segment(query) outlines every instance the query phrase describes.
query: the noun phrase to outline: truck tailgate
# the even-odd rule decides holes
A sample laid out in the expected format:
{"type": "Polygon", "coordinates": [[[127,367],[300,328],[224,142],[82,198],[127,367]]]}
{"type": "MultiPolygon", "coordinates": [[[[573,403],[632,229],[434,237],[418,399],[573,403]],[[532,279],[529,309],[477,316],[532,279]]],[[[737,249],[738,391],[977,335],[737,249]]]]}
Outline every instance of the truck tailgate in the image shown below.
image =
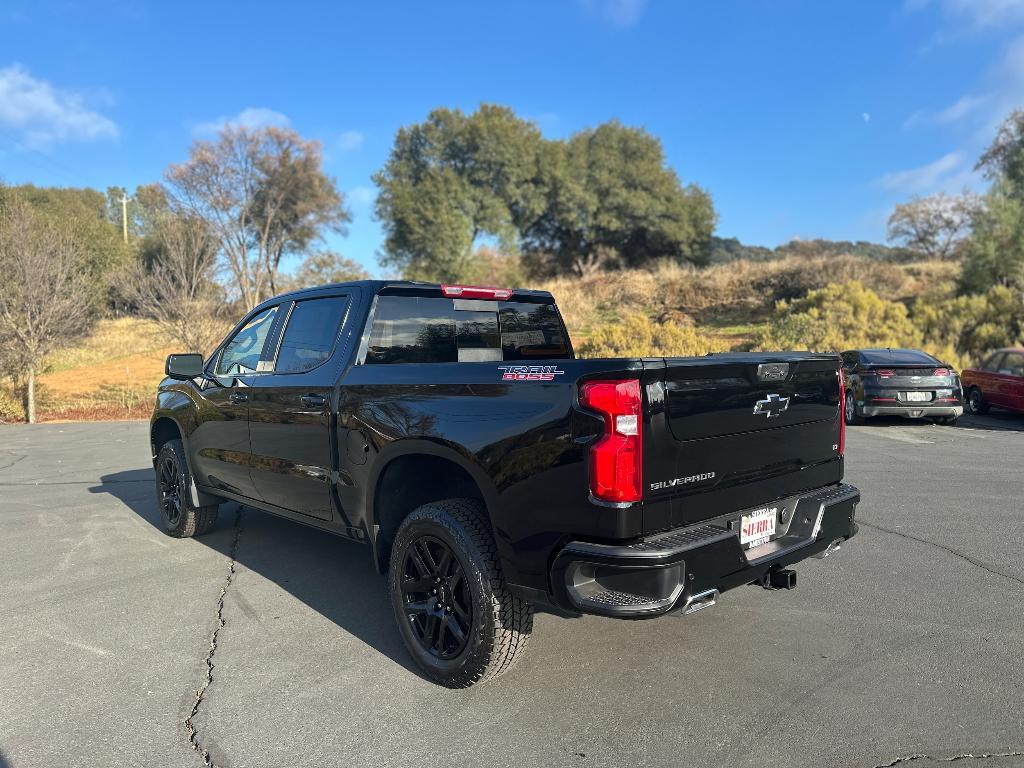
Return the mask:
{"type": "Polygon", "coordinates": [[[682,526],[766,503],[841,480],[843,473],[839,449],[841,421],[840,361],[837,355],[805,353],[762,354],[744,353],[697,358],[644,360],[644,383],[648,408],[643,459],[645,533],[682,526]]]}

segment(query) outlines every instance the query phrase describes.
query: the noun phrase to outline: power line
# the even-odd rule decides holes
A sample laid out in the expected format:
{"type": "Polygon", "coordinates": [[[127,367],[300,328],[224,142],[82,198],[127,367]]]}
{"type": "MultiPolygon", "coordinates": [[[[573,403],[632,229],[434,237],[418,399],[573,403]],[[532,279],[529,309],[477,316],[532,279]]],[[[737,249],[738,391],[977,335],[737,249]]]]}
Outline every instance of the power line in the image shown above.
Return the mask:
{"type": "Polygon", "coordinates": [[[25,152],[35,155],[50,163],[49,167],[36,162],[36,166],[51,173],[56,172],[62,174],[67,177],[76,182],[84,182],[85,186],[91,186],[85,176],[40,150],[25,144],[4,130],[0,129],[0,135],[25,152]]]}

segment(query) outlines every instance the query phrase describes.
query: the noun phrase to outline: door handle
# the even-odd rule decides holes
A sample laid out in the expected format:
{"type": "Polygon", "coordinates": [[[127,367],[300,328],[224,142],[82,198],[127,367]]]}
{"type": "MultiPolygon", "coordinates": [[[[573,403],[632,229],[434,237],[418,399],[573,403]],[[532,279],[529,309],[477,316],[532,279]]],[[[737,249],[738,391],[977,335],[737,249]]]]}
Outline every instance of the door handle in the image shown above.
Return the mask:
{"type": "Polygon", "coordinates": [[[321,407],[325,406],[327,402],[325,397],[315,394],[309,394],[301,397],[302,403],[308,407],[321,407]]]}
{"type": "Polygon", "coordinates": [[[236,391],[229,394],[229,400],[234,403],[238,404],[239,403],[247,402],[248,398],[247,393],[236,391]]]}

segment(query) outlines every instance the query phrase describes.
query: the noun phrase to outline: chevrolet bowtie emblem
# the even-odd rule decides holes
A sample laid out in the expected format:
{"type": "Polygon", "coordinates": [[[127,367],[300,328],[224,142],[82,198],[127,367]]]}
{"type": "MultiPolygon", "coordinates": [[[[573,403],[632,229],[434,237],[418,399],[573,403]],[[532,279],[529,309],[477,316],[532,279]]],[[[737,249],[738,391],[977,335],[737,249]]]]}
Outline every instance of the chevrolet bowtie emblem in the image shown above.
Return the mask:
{"type": "Polygon", "coordinates": [[[773,417],[779,416],[788,409],[790,397],[783,398],[775,393],[769,393],[766,398],[756,402],[753,409],[753,414],[765,414],[769,419],[773,417]]]}

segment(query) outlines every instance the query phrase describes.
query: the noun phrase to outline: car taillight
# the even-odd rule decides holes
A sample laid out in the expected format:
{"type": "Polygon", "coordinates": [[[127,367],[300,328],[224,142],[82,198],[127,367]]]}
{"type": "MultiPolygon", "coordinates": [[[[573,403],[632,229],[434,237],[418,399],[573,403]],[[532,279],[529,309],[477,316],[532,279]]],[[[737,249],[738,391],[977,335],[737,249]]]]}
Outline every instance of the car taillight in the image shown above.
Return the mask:
{"type": "Polygon", "coordinates": [[[933,376],[940,377],[948,377],[950,374],[950,370],[946,368],[938,368],[933,371],[933,376]]]}
{"type": "Polygon", "coordinates": [[[598,499],[616,503],[627,503],[640,501],[642,497],[642,404],[639,379],[626,380],[610,380],[587,382],[581,386],[580,401],[583,406],[598,412],[604,417],[605,427],[603,436],[590,448],[590,486],[592,495],[598,499]]]}
{"type": "Polygon", "coordinates": [[[454,298],[496,300],[508,300],[512,295],[512,289],[477,286],[447,285],[441,285],[443,296],[454,298]]]}
{"type": "Polygon", "coordinates": [[[843,370],[840,367],[839,374],[839,391],[840,395],[839,402],[839,420],[840,424],[839,433],[839,455],[844,457],[845,451],[846,423],[845,414],[845,382],[843,370]]]}
{"type": "Polygon", "coordinates": [[[883,378],[895,377],[895,371],[888,369],[879,369],[874,372],[878,377],[883,378]]]}

